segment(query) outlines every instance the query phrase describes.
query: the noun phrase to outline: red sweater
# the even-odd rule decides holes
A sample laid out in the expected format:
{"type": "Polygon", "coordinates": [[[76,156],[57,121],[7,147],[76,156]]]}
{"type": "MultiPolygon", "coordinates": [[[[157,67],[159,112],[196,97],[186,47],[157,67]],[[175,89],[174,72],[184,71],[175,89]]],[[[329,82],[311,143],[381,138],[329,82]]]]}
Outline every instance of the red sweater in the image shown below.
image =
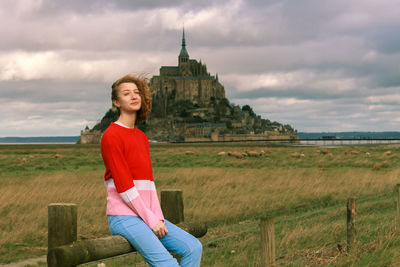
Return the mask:
{"type": "Polygon", "coordinates": [[[150,157],[148,140],[144,133],[135,127],[131,129],[112,122],[102,136],[101,145],[101,152],[105,166],[105,182],[107,189],[107,215],[128,215],[141,217],[151,229],[161,220],[164,220],[155,188],[150,157]]]}

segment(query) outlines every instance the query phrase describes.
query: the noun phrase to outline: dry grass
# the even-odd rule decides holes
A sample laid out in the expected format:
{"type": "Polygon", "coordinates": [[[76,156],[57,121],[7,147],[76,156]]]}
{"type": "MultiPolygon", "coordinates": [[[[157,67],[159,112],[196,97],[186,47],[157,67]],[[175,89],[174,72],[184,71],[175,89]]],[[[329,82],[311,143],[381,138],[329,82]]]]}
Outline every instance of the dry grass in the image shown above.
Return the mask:
{"type": "MultiPolygon", "coordinates": [[[[391,193],[395,184],[399,183],[399,151],[391,147],[391,155],[384,155],[388,148],[382,147],[340,148],[320,149],[301,147],[272,147],[247,144],[242,145],[209,146],[161,145],[151,147],[154,174],[158,190],[176,188],[183,189],[186,221],[199,220],[206,221],[211,228],[202,242],[209,242],[216,238],[228,236],[252,227],[257,230],[257,218],[269,214],[284,216],[301,213],[313,208],[319,208],[344,203],[348,197],[353,196],[360,198],[391,193]],[[244,153],[245,151],[265,151],[262,156],[238,158],[218,155],[219,151],[244,153]],[[380,164],[380,168],[373,171],[374,164],[380,164]],[[305,157],[293,157],[294,152],[305,157]]],[[[103,167],[98,147],[31,147],[27,149],[20,146],[0,150],[0,180],[3,184],[0,188],[0,262],[43,254],[47,244],[47,204],[57,202],[78,203],[78,232],[81,237],[89,238],[109,235],[105,213],[106,192],[103,182],[103,167]]],[[[327,212],[323,217],[291,223],[281,223],[277,226],[279,250],[283,253],[280,263],[284,265],[300,258],[301,265],[308,261],[312,265],[319,262],[325,264],[341,260],[337,250],[330,248],[343,241],[343,218],[338,219],[343,209],[327,212]]],[[[226,266],[227,262],[233,266],[258,266],[258,233],[247,233],[218,244],[217,248],[205,248],[205,266],[226,266]]],[[[390,238],[385,237],[379,246],[374,247],[374,251],[382,250],[390,238]]],[[[364,220],[369,222],[377,219],[372,211],[364,220]]],[[[375,222],[367,231],[376,232],[379,224],[375,222]]],[[[370,206],[371,210],[392,208],[370,206]]],[[[382,231],[375,236],[387,236],[382,231]]],[[[366,244],[373,243],[365,237],[366,244]]]]}
{"type": "MultiPolygon", "coordinates": [[[[254,216],[264,212],[315,204],[319,201],[328,197],[330,201],[344,200],[350,196],[370,195],[381,194],[392,188],[398,180],[399,174],[398,170],[388,173],[378,173],[367,170],[363,171],[357,170],[349,170],[330,172],[318,169],[279,169],[275,170],[261,169],[222,169],[205,167],[196,169],[186,168],[181,168],[171,171],[164,172],[160,170],[156,172],[158,179],[168,181],[173,180],[184,192],[186,197],[190,199],[186,200],[186,214],[190,220],[206,220],[211,222],[222,218],[227,219],[232,218],[254,216]]],[[[162,184],[158,189],[169,188],[169,184],[162,184]]]]}
{"type": "Polygon", "coordinates": [[[92,234],[100,233],[104,233],[106,228],[104,224],[105,220],[104,212],[105,194],[104,184],[101,181],[101,174],[98,172],[88,172],[84,173],[61,173],[50,175],[42,175],[22,183],[8,184],[0,188],[0,209],[4,218],[0,222],[0,229],[7,229],[2,234],[1,243],[5,242],[9,243],[20,242],[23,238],[28,236],[33,240],[38,241],[42,240],[47,232],[47,205],[50,203],[65,202],[70,203],[77,203],[79,206],[79,213],[78,224],[81,232],[88,232],[92,234]],[[99,219],[103,219],[103,223],[98,223],[99,219]],[[86,228],[90,226],[90,230],[86,228]]]}

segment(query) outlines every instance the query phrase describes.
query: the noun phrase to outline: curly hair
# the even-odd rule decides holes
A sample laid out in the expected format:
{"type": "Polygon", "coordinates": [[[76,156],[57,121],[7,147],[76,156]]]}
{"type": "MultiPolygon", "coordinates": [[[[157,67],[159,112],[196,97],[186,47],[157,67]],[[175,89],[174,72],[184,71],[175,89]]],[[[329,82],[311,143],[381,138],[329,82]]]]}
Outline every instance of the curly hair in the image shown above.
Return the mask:
{"type": "MultiPolygon", "coordinates": [[[[149,84],[148,79],[144,75],[136,76],[128,74],[120,78],[112,84],[111,100],[118,100],[118,88],[120,84],[125,83],[134,83],[139,90],[139,94],[141,97],[141,108],[137,112],[135,124],[136,125],[145,120],[149,115],[151,111],[151,106],[152,102],[149,84]]],[[[120,111],[117,106],[118,114],[120,111]]]]}

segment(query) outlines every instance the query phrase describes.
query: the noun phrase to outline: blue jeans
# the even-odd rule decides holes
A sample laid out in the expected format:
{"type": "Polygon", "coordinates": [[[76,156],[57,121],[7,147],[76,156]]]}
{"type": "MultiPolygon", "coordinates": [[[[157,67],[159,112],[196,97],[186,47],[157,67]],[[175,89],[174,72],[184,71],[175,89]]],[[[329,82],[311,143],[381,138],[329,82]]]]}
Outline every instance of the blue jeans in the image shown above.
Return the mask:
{"type": "Polygon", "coordinates": [[[108,215],[108,221],[110,230],[113,235],[120,235],[126,238],[131,244],[145,259],[150,266],[155,267],[174,267],[178,266],[187,267],[196,267],[200,266],[202,250],[202,244],[194,237],[188,233],[166,220],[165,221],[165,225],[168,230],[168,234],[159,239],[148,226],[140,217],[134,216],[118,216],[108,215]],[[180,266],[177,261],[168,251],[169,250],[175,252],[181,257],[180,266]]]}

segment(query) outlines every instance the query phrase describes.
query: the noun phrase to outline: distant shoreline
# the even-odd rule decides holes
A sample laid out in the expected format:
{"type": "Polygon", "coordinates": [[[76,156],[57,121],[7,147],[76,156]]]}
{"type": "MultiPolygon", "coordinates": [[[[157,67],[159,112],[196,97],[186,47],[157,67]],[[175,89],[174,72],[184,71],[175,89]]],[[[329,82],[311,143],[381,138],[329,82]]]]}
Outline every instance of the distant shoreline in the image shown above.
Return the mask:
{"type": "Polygon", "coordinates": [[[363,132],[359,131],[354,131],[350,132],[298,132],[298,135],[300,139],[322,139],[325,137],[333,137],[336,139],[353,139],[386,138],[400,138],[400,132],[398,131],[387,131],[375,132],[367,131],[363,132]]]}
{"type": "Polygon", "coordinates": [[[51,136],[45,137],[47,136],[42,136],[40,137],[0,137],[0,144],[75,144],[80,138],[80,136],[51,136]]]}
{"type": "Polygon", "coordinates": [[[55,144],[77,144],[74,142],[43,142],[30,142],[32,143],[27,142],[11,143],[4,142],[0,142],[0,146],[3,145],[40,145],[55,144]]]}
{"type": "MultiPolygon", "coordinates": [[[[369,132],[359,132],[353,131],[355,132],[298,132],[299,139],[323,139],[323,137],[333,137],[337,140],[344,139],[349,139],[388,138],[400,138],[400,132],[398,131],[369,132]]],[[[38,137],[0,137],[0,145],[5,144],[69,144],[75,144],[80,138],[80,136],[42,136],[38,137]]]]}

